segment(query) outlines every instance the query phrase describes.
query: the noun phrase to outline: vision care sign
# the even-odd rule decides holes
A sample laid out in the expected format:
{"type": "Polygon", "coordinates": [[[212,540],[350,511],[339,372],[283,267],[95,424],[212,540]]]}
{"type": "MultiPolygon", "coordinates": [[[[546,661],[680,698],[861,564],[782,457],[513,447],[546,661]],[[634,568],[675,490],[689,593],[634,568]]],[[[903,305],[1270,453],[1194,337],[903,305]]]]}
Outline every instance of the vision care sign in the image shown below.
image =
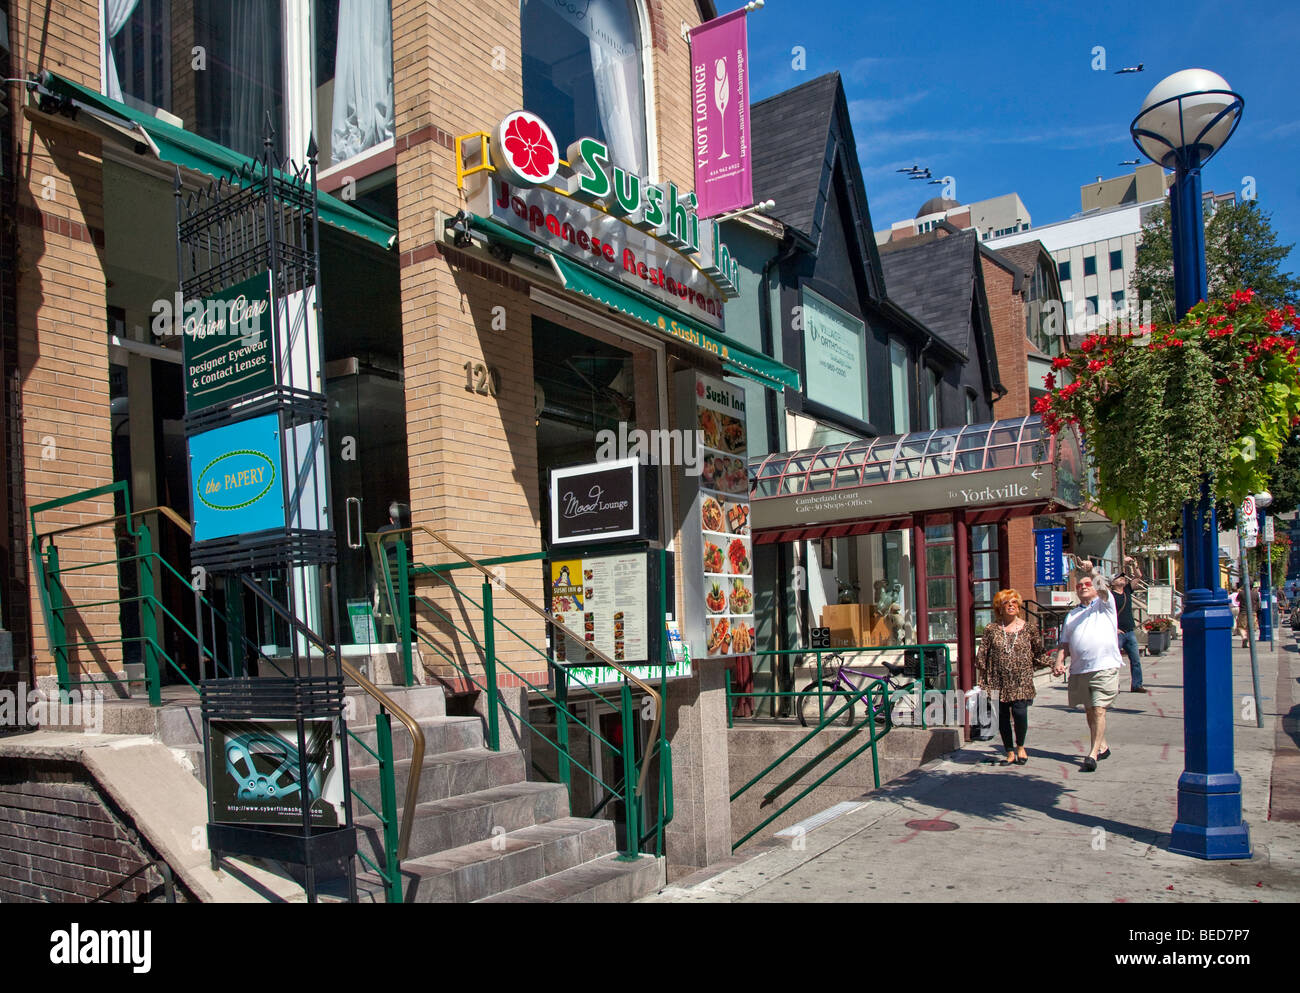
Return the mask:
{"type": "Polygon", "coordinates": [[[555,545],[589,544],[644,536],[640,458],[630,458],[553,470],[550,479],[551,528],[550,544],[555,545]]]}
{"type": "Polygon", "coordinates": [[[280,448],[279,415],[269,414],[192,435],[188,440],[194,526],[193,540],[197,542],[284,527],[286,522],[280,448]]]}
{"type": "Polygon", "coordinates": [[[191,414],[218,405],[229,404],[251,394],[270,388],[275,384],[271,306],[270,272],[264,272],[211,297],[184,303],[180,310],[187,409],[191,414]]]}

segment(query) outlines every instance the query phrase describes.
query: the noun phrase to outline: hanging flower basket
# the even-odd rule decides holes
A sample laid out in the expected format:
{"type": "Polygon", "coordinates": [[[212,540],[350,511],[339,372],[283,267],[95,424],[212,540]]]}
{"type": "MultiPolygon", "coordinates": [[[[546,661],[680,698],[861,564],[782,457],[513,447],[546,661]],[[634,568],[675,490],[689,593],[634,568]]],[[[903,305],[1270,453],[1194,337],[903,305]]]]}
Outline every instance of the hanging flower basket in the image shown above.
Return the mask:
{"type": "Polygon", "coordinates": [[[1300,420],[1300,356],[1293,333],[1294,308],[1266,308],[1249,289],[1234,293],[1230,300],[1198,303],[1177,325],[1106,331],[1085,337],[1077,350],[1057,357],[1045,383],[1050,392],[1034,405],[1052,434],[1066,424],[1077,424],[1098,472],[1097,503],[1114,520],[1145,521],[1152,537],[1167,537],[1181,522],[1182,504],[1198,498],[1202,478],[1211,477],[1216,497],[1237,503],[1249,494],[1264,490],[1289,432],[1300,420]],[[1069,369],[1074,381],[1057,388],[1056,372],[1069,369]]]}

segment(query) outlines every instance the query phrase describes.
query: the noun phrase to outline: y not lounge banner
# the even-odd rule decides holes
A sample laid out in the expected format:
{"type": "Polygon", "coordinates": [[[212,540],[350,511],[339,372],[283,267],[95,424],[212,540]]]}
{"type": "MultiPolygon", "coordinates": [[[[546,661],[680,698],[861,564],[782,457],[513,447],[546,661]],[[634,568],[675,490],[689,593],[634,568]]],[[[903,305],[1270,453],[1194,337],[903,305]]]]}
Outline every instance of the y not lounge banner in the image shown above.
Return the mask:
{"type": "Polygon", "coordinates": [[[691,96],[695,189],[698,199],[697,213],[701,219],[715,217],[728,211],[750,206],[753,201],[750,144],[750,120],[746,12],[743,8],[708,22],[691,31],[691,96]]]}

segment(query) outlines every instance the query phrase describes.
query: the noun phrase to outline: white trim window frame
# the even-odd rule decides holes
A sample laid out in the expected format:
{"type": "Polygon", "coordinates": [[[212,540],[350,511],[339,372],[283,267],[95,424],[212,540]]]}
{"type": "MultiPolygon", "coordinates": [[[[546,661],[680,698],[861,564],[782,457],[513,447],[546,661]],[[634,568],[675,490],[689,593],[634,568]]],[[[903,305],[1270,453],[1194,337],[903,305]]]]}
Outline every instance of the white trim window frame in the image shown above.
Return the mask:
{"type": "MultiPolygon", "coordinates": [[[[653,51],[654,47],[651,24],[646,0],[631,0],[636,12],[640,43],[639,54],[641,62],[642,101],[644,110],[646,153],[646,175],[652,184],[661,182],[657,121],[657,108],[653,51]]],[[[523,15],[524,0],[519,0],[519,18],[516,24],[516,32],[522,43],[523,15]]],[[[521,64],[521,84],[522,88],[522,68],[521,64]]]]}

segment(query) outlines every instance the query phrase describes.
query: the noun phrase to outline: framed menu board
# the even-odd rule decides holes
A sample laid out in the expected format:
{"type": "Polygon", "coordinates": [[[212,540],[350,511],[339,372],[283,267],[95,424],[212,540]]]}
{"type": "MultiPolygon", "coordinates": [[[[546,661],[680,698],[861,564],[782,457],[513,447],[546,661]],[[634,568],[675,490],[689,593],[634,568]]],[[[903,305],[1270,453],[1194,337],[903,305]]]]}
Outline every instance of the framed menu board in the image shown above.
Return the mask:
{"type": "MultiPolygon", "coordinates": [[[[652,616],[650,595],[655,594],[655,612],[657,616],[660,580],[656,553],[639,550],[612,552],[603,550],[599,553],[561,552],[547,562],[547,579],[551,612],[562,625],[583,635],[581,641],[562,635],[553,639],[554,661],[567,667],[585,685],[597,685],[623,678],[616,670],[602,664],[593,647],[642,677],[660,674],[659,660],[665,631],[661,630],[662,620],[652,616]]],[[[690,673],[669,671],[670,676],[690,673]]]]}
{"type": "Polygon", "coordinates": [[[677,377],[679,423],[697,431],[700,448],[699,474],[683,478],[683,498],[691,504],[683,530],[685,607],[683,637],[690,643],[692,657],[708,659],[746,655],[754,651],[754,589],[748,477],[745,395],[741,388],[690,369],[677,377]]]}

